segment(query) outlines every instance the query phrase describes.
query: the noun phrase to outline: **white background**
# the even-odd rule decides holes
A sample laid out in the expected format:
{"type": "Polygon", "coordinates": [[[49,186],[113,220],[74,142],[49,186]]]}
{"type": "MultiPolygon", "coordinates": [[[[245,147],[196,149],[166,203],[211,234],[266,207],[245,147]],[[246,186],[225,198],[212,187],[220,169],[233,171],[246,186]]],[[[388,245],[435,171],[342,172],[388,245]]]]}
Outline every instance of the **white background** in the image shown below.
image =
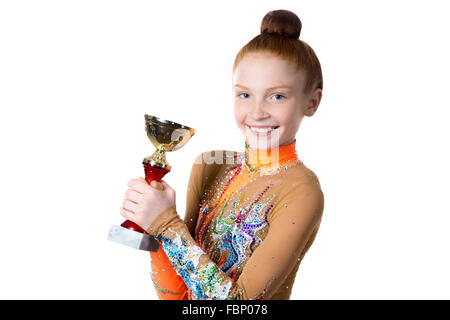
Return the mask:
{"type": "Polygon", "coordinates": [[[0,299],[156,299],[150,276],[149,254],[105,240],[109,226],[124,221],[119,212],[128,179],[143,175],[142,159],[154,151],[144,132],[144,114],[148,113],[193,127],[197,133],[182,150],[166,155],[174,169],[163,179],[177,190],[177,209],[183,217],[187,183],[192,162],[200,152],[215,149],[244,150],[244,141],[234,121],[231,88],[231,69],[235,56],[241,47],[258,34],[262,18],[269,10],[286,9],[296,12],[303,24],[300,38],[312,46],[321,61],[324,79],[323,99],[316,114],[304,120],[297,136],[297,150],[304,163],[318,175],[325,195],[325,210],[319,235],[300,266],[291,299],[450,299],[449,206],[447,199],[449,175],[448,126],[449,113],[448,81],[450,52],[448,39],[449,21],[445,1],[189,1],[0,1],[0,110],[1,164],[0,299]]]}

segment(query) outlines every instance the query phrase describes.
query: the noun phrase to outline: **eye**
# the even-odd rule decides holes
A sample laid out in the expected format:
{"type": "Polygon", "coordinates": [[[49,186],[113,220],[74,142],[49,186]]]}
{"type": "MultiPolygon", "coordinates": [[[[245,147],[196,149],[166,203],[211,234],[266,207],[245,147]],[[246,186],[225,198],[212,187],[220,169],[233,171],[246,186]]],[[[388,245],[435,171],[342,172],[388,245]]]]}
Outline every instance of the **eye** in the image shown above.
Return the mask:
{"type": "Polygon", "coordinates": [[[241,95],[247,95],[243,97],[246,98],[249,96],[248,93],[243,92],[241,93],[240,93],[236,96],[241,97],[243,96],[241,95]]]}
{"type": "Polygon", "coordinates": [[[280,94],[275,94],[273,97],[283,97],[278,99],[279,98],[274,99],[276,100],[283,100],[281,99],[286,97],[280,94]]]}

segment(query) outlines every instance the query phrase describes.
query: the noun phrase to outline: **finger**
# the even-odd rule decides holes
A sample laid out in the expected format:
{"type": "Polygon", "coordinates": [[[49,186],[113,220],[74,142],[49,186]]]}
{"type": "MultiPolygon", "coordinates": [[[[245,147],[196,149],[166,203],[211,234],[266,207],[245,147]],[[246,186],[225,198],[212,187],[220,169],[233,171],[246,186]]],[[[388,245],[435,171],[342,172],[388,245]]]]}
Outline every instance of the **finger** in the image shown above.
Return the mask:
{"type": "Polygon", "coordinates": [[[145,181],[136,178],[134,179],[130,179],[128,182],[128,187],[142,194],[147,192],[149,187],[148,183],[145,181]]]}
{"type": "Polygon", "coordinates": [[[137,179],[143,182],[149,183],[148,182],[144,177],[140,177],[140,176],[135,179],[137,179]]]}
{"type": "Polygon", "coordinates": [[[134,214],[131,212],[127,210],[122,207],[120,209],[120,213],[124,218],[128,220],[132,220],[134,218],[134,214]]]}
{"type": "Polygon", "coordinates": [[[125,199],[127,199],[136,203],[137,203],[141,202],[144,198],[143,194],[136,191],[132,189],[128,189],[125,193],[125,199]]]}
{"type": "Polygon", "coordinates": [[[160,180],[160,184],[165,187],[170,187],[167,182],[163,181],[165,180],[160,180]]]}
{"type": "Polygon", "coordinates": [[[163,180],[161,180],[161,184],[163,185],[164,189],[172,189],[168,183],[163,180]]]}
{"type": "Polygon", "coordinates": [[[159,182],[156,181],[156,180],[152,180],[150,185],[154,188],[158,190],[163,191],[164,189],[164,185],[163,185],[159,182]]]}
{"type": "Polygon", "coordinates": [[[122,203],[123,208],[128,210],[132,212],[134,215],[138,210],[139,208],[137,204],[129,200],[125,199],[124,198],[123,205],[122,203]]]}

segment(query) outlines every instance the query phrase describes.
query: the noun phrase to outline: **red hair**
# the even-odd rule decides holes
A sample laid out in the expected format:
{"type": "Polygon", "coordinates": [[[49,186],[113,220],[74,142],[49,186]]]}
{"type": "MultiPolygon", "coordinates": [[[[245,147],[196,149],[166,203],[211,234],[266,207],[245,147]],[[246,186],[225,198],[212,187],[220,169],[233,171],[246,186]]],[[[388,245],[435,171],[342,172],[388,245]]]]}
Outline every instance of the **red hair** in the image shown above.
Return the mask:
{"type": "Polygon", "coordinates": [[[259,52],[272,54],[283,59],[294,63],[296,70],[304,70],[306,75],[306,83],[303,92],[307,94],[318,88],[323,89],[323,80],[321,66],[319,61],[314,51],[306,42],[299,39],[302,23],[296,14],[287,10],[275,10],[267,13],[264,17],[261,24],[261,33],[248,42],[238,53],[235,59],[233,67],[233,72],[241,60],[249,53],[259,52]]]}

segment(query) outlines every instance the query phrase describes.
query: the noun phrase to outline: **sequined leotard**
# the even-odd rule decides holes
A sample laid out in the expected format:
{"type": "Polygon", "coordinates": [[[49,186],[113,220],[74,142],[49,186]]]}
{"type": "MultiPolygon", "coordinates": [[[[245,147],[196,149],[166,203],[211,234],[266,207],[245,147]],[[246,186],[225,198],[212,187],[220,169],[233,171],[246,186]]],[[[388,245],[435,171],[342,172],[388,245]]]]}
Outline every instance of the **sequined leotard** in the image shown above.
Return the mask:
{"type": "Polygon", "coordinates": [[[194,162],[189,180],[184,221],[180,219],[175,208],[171,206],[165,209],[146,230],[160,241],[159,251],[151,254],[152,279],[159,299],[207,300],[262,299],[289,299],[299,264],[313,242],[319,228],[324,208],[324,197],[317,177],[297,156],[294,142],[268,150],[252,150],[245,142],[245,152],[218,150],[201,153],[194,162]]]}

